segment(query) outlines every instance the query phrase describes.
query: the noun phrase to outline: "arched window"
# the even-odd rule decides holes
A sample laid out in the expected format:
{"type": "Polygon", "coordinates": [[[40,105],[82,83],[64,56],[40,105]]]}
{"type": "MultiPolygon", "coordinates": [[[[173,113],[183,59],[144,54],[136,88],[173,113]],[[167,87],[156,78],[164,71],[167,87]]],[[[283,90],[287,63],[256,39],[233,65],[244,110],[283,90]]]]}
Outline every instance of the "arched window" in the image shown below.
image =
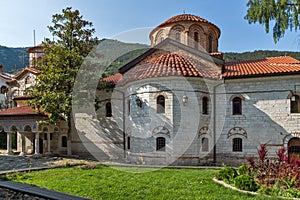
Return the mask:
{"type": "Polygon", "coordinates": [[[209,142],[208,138],[202,138],[202,152],[207,152],[209,148],[209,142]]]}
{"type": "Polygon", "coordinates": [[[24,131],[27,132],[31,132],[32,130],[30,126],[28,125],[27,124],[24,128],[24,131]]]}
{"type": "Polygon", "coordinates": [[[111,102],[107,102],[109,103],[106,103],[106,117],[112,117],[112,111],[111,102]]]}
{"type": "Polygon", "coordinates": [[[178,42],[180,42],[181,38],[180,36],[180,32],[177,31],[175,34],[175,40],[178,42]]]}
{"type": "Polygon", "coordinates": [[[232,114],[235,115],[241,115],[242,113],[242,99],[239,97],[235,97],[234,99],[233,97],[232,104],[232,114]]]}
{"type": "Polygon", "coordinates": [[[181,34],[184,30],[184,27],[180,25],[176,25],[172,27],[169,33],[169,37],[174,40],[178,42],[181,42],[181,34]]]}
{"type": "Polygon", "coordinates": [[[59,132],[59,128],[57,127],[55,127],[54,130],[55,133],[58,133],[59,132]]]}
{"type": "Polygon", "coordinates": [[[293,157],[294,158],[299,158],[300,156],[300,138],[293,137],[295,138],[290,139],[288,143],[288,153],[289,159],[293,157]]]}
{"type": "Polygon", "coordinates": [[[232,141],[232,145],[233,145],[232,147],[232,151],[237,152],[242,152],[242,139],[240,138],[234,138],[232,141]]]}
{"type": "Polygon", "coordinates": [[[165,113],[165,97],[163,95],[159,95],[157,98],[157,113],[165,113]]]}
{"type": "Polygon", "coordinates": [[[198,32],[194,32],[194,48],[197,49],[198,49],[199,37],[199,33],[198,32]]]}
{"type": "Polygon", "coordinates": [[[300,113],[300,100],[298,95],[293,95],[291,98],[291,105],[290,103],[291,107],[291,113],[300,113]]]}
{"type": "Polygon", "coordinates": [[[208,50],[210,54],[213,50],[213,41],[211,33],[208,37],[208,48],[209,46],[208,50]]]}
{"type": "Polygon", "coordinates": [[[202,100],[202,114],[203,114],[207,115],[208,113],[208,105],[209,99],[207,97],[203,97],[202,100]]]}
{"type": "Polygon", "coordinates": [[[25,84],[29,84],[30,82],[30,77],[28,75],[25,79],[25,84]]]}
{"type": "Polygon", "coordinates": [[[155,37],[155,44],[157,44],[163,41],[164,39],[164,31],[162,30],[160,30],[155,37]]]}
{"type": "Polygon", "coordinates": [[[61,141],[61,147],[67,147],[67,137],[66,136],[62,136],[61,141]]]}
{"type": "Polygon", "coordinates": [[[158,137],[156,140],[156,150],[159,151],[165,151],[165,149],[166,143],[165,138],[161,137],[158,137]]]}

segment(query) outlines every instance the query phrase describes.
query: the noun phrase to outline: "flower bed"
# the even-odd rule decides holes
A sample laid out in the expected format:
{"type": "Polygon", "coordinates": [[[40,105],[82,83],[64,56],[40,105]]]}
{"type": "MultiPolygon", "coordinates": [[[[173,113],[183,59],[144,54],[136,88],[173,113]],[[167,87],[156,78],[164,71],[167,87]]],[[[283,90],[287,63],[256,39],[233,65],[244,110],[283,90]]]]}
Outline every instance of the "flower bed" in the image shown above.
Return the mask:
{"type": "Polygon", "coordinates": [[[300,198],[300,159],[292,156],[288,159],[285,148],[282,148],[276,152],[277,154],[277,159],[269,159],[268,156],[267,144],[262,144],[258,150],[258,159],[255,160],[253,156],[247,159],[248,164],[243,165],[236,169],[232,167],[225,167],[221,169],[217,175],[217,179],[222,180],[227,183],[234,186],[239,189],[244,190],[256,192],[268,195],[277,196],[287,197],[292,198],[300,198]]]}

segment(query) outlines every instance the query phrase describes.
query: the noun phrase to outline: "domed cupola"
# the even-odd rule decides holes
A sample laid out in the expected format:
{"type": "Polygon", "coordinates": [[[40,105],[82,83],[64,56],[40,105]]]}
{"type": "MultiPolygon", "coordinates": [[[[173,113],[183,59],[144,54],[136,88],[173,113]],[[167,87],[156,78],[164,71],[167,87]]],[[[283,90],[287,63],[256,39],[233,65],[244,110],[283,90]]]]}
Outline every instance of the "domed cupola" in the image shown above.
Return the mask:
{"type": "Polygon", "coordinates": [[[149,36],[151,41],[151,46],[153,47],[161,42],[166,38],[170,38],[186,45],[200,50],[201,49],[205,50],[210,53],[213,52],[218,52],[218,40],[220,36],[220,30],[217,26],[210,22],[204,19],[194,15],[188,14],[181,14],[183,15],[178,15],[171,18],[164,22],[158,26],[153,30],[151,32],[149,36]]]}

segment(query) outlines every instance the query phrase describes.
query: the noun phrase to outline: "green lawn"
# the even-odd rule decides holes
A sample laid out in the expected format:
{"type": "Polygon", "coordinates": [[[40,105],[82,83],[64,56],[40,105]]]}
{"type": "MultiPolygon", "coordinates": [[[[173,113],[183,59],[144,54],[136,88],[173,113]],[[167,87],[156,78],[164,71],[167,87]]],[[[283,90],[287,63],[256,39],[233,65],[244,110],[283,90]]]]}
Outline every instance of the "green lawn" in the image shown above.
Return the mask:
{"type": "MultiPolygon", "coordinates": [[[[94,199],[179,199],[208,199],[206,200],[218,199],[223,200],[228,199],[232,200],[255,199],[277,199],[260,196],[254,196],[237,192],[226,188],[212,181],[212,177],[216,174],[217,170],[191,169],[162,169],[145,173],[132,173],[124,172],[124,168],[119,168],[122,170],[117,170],[111,167],[99,166],[94,169],[82,169],[78,167],[66,168],[60,168],[40,171],[36,171],[28,173],[18,173],[8,176],[9,180],[36,185],[40,187],[94,199]]],[[[131,170],[143,172],[143,169],[131,168],[131,170]]]]}

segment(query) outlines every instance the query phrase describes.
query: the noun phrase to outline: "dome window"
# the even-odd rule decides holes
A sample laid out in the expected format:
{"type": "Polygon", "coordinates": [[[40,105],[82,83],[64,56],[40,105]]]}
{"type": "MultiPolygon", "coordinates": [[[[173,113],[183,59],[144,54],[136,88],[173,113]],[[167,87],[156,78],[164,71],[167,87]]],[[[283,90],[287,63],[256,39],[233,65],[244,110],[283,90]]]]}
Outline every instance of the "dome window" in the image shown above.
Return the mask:
{"type": "Polygon", "coordinates": [[[198,49],[199,35],[199,33],[198,32],[194,32],[194,48],[197,49],[198,49]]]}

